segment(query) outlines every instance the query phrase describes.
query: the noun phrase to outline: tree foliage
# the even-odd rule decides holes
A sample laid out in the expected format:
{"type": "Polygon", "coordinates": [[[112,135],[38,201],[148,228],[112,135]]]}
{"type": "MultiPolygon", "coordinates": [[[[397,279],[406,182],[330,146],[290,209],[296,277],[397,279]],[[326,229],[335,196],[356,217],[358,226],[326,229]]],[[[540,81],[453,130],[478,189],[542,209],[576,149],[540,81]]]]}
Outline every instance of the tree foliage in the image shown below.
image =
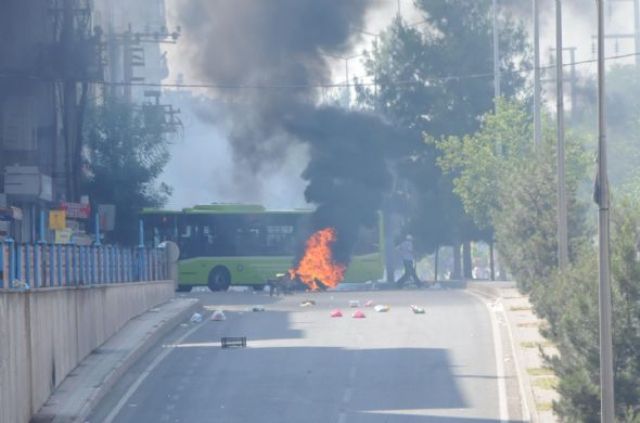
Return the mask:
{"type": "MultiPolygon", "coordinates": [[[[493,108],[493,83],[491,3],[485,0],[470,3],[462,0],[446,0],[442,1],[420,0],[415,3],[422,12],[424,21],[421,26],[411,25],[399,19],[395,20],[365,56],[365,68],[369,78],[376,82],[375,87],[358,86],[358,98],[362,106],[376,111],[395,123],[421,134],[425,133],[437,140],[450,136],[463,136],[477,131],[483,115],[493,108]]],[[[455,245],[465,240],[488,238],[491,231],[479,229],[465,212],[459,198],[453,192],[452,177],[443,175],[436,162],[440,153],[431,142],[419,145],[404,158],[396,161],[398,177],[410,182],[407,208],[410,215],[406,229],[415,234],[418,248],[426,252],[441,244],[455,245]]],[[[528,51],[525,34],[521,27],[508,16],[501,16],[500,21],[502,92],[506,97],[524,93],[524,82],[521,72],[525,67],[528,51]]]]}
{"type": "MultiPolygon", "coordinates": [[[[547,358],[559,378],[560,399],[553,407],[562,420],[573,422],[599,422],[600,401],[599,394],[599,335],[598,274],[597,253],[593,247],[585,250],[581,256],[568,271],[555,274],[552,278],[551,288],[545,297],[547,308],[555,310],[555,315],[549,318],[550,328],[546,334],[558,345],[559,355],[547,358]]],[[[612,276],[614,379],[616,398],[616,413],[619,421],[640,421],[640,314],[640,260],[638,254],[638,241],[640,237],[640,205],[636,200],[625,198],[615,203],[612,210],[611,268],[612,276]]]]}
{"type": "Polygon", "coordinates": [[[169,158],[166,139],[159,122],[144,115],[132,104],[114,99],[108,99],[102,104],[93,106],[89,111],[85,128],[86,147],[85,152],[85,172],[84,187],[94,205],[101,204],[114,204],[116,208],[116,230],[109,236],[112,242],[131,244],[137,239],[137,215],[143,207],[157,207],[163,205],[171,191],[167,185],[156,182],[169,158]]]}

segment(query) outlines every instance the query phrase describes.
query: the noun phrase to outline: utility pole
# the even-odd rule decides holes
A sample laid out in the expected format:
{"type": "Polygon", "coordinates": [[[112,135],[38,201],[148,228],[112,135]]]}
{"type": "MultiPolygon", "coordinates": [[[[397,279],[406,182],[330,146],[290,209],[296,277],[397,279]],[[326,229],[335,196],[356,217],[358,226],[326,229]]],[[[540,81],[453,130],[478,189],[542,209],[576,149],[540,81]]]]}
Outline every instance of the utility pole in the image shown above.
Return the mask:
{"type": "MultiPolygon", "coordinates": [[[[635,46],[635,51],[636,53],[640,52],[640,0],[634,0],[634,24],[635,46]]],[[[636,54],[635,59],[636,66],[640,65],[640,57],[636,54]]]]}
{"type": "MultiPolygon", "coordinates": [[[[634,39],[634,53],[640,52],[640,0],[608,0],[609,6],[614,2],[624,2],[633,1],[633,8],[634,26],[633,33],[615,33],[602,35],[606,39],[611,39],[615,40],[615,52],[618,53],[618,41],[622,39],[634,39]]],[[[635,55],[635,62],[636,66],[640,66],[640,55],[635,55]]],[[[598,37],[597,35],[592,37],[594,39],[598,37]]]]}
{"type": "Polygon", "coordinates": [[[493,56],[494,78],[494,103],[499,98],[501,94],[500,87],[500,77],[499,54],[499,34],[498,21],[497,0],[492,0],[492,4],[493,14],[492,18],[493,22],[493,56]]]}
{"type": "Polygon", "coordinates": [[[62,4],[62,29],[60,37],[60,41],[63,47],[64,60],[63,73],[63,146],[62,155],[55,158],[62,161],[62,166],[58,171],[63,175],[65,199],[69,201],[76,201],[79,194],[76,190],[77,186],[74,173],[74,155],[76,135],[76,126],[78,117],[77,100],[77,69],[74,69],[74,44],[76,25],[76,0],[65,0],[62,4]]]}
{"type": "Polygon", "coordinates": [[[601,423],[614,423],[614,388],[613,365],[611,291],[610,283],[609,226],[609,193],[606,146],[605,93],[604,32],[604,0],[597,0],[598,26],[598,118],[598,170],[596,190],[594,197],[599,207],[599,285],[600,361],[601,409],[601,423]]]}
{"type": "Polygon", "coordinates": [[[565,177],[564,124],[563,77],[562,16],[561,0],[556,0],[556,75],[557,97],[557,153],[558,197],[557,211],[558,217],[557,233],[558,243],[558,261],[560,269],[566,269],[569,263],[568,252],[567,208],[566,196],[565,177]]]}
{"type": "Polygon", "coordinates": [[[533,6],[533,22],[534,30],[533,28],[534,46],[534,143],[536,146],[540,146],[542,137],[541,130],[541,93],[540,70],[540,56],[539,33],[539,0],[532,0],[533,6]]]}

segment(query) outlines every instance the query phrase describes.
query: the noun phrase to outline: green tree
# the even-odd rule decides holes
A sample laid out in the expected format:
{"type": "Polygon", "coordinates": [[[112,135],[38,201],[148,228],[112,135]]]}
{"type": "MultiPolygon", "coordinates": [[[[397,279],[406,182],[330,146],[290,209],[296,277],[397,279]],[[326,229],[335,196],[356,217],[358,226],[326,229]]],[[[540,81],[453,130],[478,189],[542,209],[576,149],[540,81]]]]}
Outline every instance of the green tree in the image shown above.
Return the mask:
{"type": "Polygon", "coordinates": [[[133,244],[137,239],[137,217],[140,210],[145,207],[158,207],[164,204],[170,192],[170,187],[156,181],[169,159],[166,137],[159,120],[144,114],[133,104],[115,99],[108,99],[103,104],[95,105],[89,109],[85,126],[85,138],[86,142],[84,192],[88,193],[93,205],[104,204],[114,204],[116,208],[116,230],[109,235],[109,240],[116,243],[133,244]]]}
{"type": "MultiPolygon", "coordinates": [[[[424,24],[421,30],[399,19],[395,20],[365,56],[365,66],[368,77],[376,82],[375,87],[358,87],[358,97],[362,107],[373,109],[395,123],[419,133],[426,133],[437,140],[446,136],[471,134],[477,130],[482,116],[493,108],[493,83],[491,3],[486,0],[471,2],[459,0],[418,0],[415,5],[423,12],[424,24]]],[[[459,198],[453,192],[452,176],[444,176],[436,164],[439,153],[432,142],[416,146],[403,160],[397,160],[398,175],[412,183],[409,205],[410,216],[407,229],[417,236],[417,246],[424,252],[430,252],[438,245],[457,245],[464,240],[490,239],[490,230],[478,228],[464,210],[459,198]]],[[[508,16],[501,16],[500,21],[502,91],[505,96],[510,97],[524,91],[524,83],[521,72],[525,67],[528,50],[524,30],[508,16]]]]}
{"type": "MultiPolygon", "coordinates": [[[[596,250],[592,247],[584,250],[583,254],[567,272],[557,273],[553,276],[545,300],[557,310],[553,319],[549,318],[550,328],[546,333],[558,347],[559,355],[547,358],[559,378],[558,390],[561,399],[554,405],[555,412],[566,422],[599,422],[600,401],[599,394],[599,348],[598,268],[596,250]]],[[[640,422],[640,310],[640,261],[638,257],[638,241],[640,237],[640,203],[629,197],[613,203],[611,253],[613,320],[614,375],[616,398],[616,413],[619,421],[640,422]]]]}
{"type": "MultiPolygon", "coordinates": [[[[503,259],[523,290],[530,293],[538,285],[543,287],[556,266],[556,194],[555,139],[551,123],[547,123],[542,145],[535,149],[532,144],[532,129],[523,103],[502,101],[497,104],[497,111],[486,116],[480,129],[475,135],[462,137],[451,137],[436,144],[441,151],[439,164],[453,179],[455,193],[459,196],[467,212],[480,228],[493,228],[500,252],[503,259]]],[[[585,205],[577,200],[578,191],[587,176],[588,158],[583,148],[584,140],[575,134],[569,133],[567,137],[567,185],[569,204],[569,231],[572,257],[576,257],[581,246],[586,240],[585,205]]]]}

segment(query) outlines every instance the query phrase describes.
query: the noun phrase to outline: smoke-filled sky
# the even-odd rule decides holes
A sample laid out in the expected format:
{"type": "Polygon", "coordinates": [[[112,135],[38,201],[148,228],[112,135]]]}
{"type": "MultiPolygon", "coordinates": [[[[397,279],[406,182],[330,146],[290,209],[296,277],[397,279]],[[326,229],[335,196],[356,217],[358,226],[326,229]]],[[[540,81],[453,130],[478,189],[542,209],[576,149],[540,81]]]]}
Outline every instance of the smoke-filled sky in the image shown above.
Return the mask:
{"type": "MultiPolygon", "coordinates": [[[[233,85],[257,85],[269,83],[288,85],[305,85],[310,83],[343,82],[345,78],[345,63],[335,57],[353,57],[369,46],[372,37],[357,30],[376,33],[384,29],[398,12],[398,0],[167,0],[169,27],[182,26],[183,36],[177,46],[169,49],[170,83],[182,75],[184,82],[210,82],[233,85]]],[[[274,208],[299,207],[305,205],[304,192],[305,183],[300,176],[309,160],[308,148],[291,140],[291,136],[281,129],[277,114],[288,108],[292,101],[308,100],[316,94],[305,90],[295,91],[293,96],[247,90],[232,90],[233,97],[225,96],[226,90],[202,91],[195,92],[215,98],[219,107],[231,113],[212,113],[209,117],[201,105],[193,107],[185,96],[180,104],[186,124],[184,138],[173,145],[171,161],[162,178],[175,188],[170,206],[183,207],[198,203],[233,201],[258,202],[274,208]],[[234,125],[229,121],[240,116],[248,124],[234,125]],[[255,143],[256,136],[264,136],[264,142],[255,143]],[[253,103],[258,107],[246,108],[246,103],[253,103]]],[[[576,60],[592,59],[592,36],[595,32],[595,1],[564,0],[564,46],[577,46],[576,60]]],[[[540,0],[542,65],[549,63],[549,50],[555,43],[554,0],[540,0]]],[[[633,3],[620,1],[608,8],[608,31],[626,33],[633,29],[633,3]]],[[[499,0],[502,9],[522,18],[528,30],[531,22],[531,0],[499,0]]],[[[422,18],[410,0],[400,0],[400,13],[407,22],[419,22],[422,18]]],[[[632,53],[635,47],[629,39],[616,44],[609,40],[607,55],[632,53]]],[[[364,75],[359,57],[349,59],[350,77],[364,75]]],[[[595,65],[580,65],[579,71],[594,71],[595,65]]]]}

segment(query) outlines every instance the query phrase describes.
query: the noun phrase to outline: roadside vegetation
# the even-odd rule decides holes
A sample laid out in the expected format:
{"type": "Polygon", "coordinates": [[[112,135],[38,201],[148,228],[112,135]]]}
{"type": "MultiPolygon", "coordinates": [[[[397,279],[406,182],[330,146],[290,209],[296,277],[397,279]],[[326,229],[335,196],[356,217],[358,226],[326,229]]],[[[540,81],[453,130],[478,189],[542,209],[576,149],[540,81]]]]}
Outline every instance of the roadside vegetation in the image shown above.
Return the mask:
{"type": "MultiPolygon", "coordinates": [[[[597,209],[593,201],[596,135],[595,85],[592,76],[580,74],[575,107],[571,112],[566,139],[566,185],[568,200],[570,267],[560,272],[557,261],[557,240],[556,124],[552,115],[544,115],[542,143],[534,146],[531,107],[531,88],[522,76],[529,68],[529,50],[520,23],[504,16],[501,25],[505,42],[502,54],[503,96],[495,105],[491,100],[492,79],[442,79],[441,75],[464,75],[490,69],[490,21],[488,2],[436,1],[423,0],[416,3],[425,12],[427,29],[418,29],[397,19],[382,35],[366,55],[365,66],[376,87],[359,87],[359,105],[422,134],[424,142],[395,164],[400,188],[391,193],[394,205],[406,216],[405,231],[415,233],[421,252],[428,255],[445,245],[455,247],[479,240],[494,243],[504,264],[522,292],[529,294],[536,314],[549,323],[540,329],[560,354],[545,359],[556,378],[547,384],[558,391],[561,398],[552,406],[559,419],[570,422],[596,422],[600,421],[597,223],[597,209]],[[455,45],[476,45],[476,49],[456,49],[455,45]],[[472,19],[476,25],[465,25],[465,19],[472,19]]],[[[608,97],[612,199],[612,257],[616,410],[619,421],[640,422],[640,178],[638,173],[640,109],[640,80],[633,65],[612,67],[608,76],[608,97]]]]}

